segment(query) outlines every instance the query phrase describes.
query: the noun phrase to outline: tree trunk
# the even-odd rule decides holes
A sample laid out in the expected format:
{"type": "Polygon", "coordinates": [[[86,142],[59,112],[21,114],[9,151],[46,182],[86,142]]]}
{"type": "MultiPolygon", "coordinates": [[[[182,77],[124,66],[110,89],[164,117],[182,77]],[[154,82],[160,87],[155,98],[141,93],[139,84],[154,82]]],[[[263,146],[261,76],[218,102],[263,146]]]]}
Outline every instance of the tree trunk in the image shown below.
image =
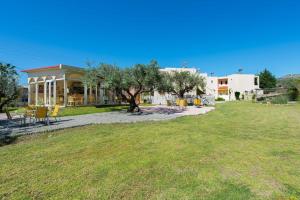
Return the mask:
{"type": "Polygon", "coordinates": [[[184,91],[180,91],[179,94],[178,98],[179,97],[181,99],[185,98],[184,97],[185,92],[184,91]]]}
{"type": "Polygon", "coordinates": [[[137,107],[137,110],[135,111],[140,112],[140,108],[139,107],[136,103],[135,99],[132,95],[129,102],[130,103],[129,108],[128,107],[127,112],[134,112],[137,107]]]}
{"type": "MultiPolygon", "coordinates": [[[[9,103],[9,102],[13,100],[9,98],[0,103],[0,113],[3,113],[4,109],[3,111],[3,107],[9,103]]],[[[1,99],[0,98],[0,100],[1,100],[1,99]]]]}
{"type": "Polygon", "coordinates": [[[3,108],[4,104],[0,104],[0,113],[3,113],[3,108]]]}

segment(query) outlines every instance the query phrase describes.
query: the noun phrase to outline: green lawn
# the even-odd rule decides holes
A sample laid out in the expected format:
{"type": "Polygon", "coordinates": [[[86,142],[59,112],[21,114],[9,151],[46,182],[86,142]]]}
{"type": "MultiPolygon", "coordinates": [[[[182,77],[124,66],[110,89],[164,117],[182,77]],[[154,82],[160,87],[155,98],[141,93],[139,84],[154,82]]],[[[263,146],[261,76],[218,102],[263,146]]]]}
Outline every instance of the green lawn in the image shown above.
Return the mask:
{"type": "Polygon", "coordinates": [[[0,199],[300,199],[300,105],[267,105],[247,103],[226,103],[217,105],[216,110],[204,116],[194,116],[179,118],[171,121],[129,124],[97,125],[77,128],[29,137],[19,138],[17,144],[0,147],[0,199]]]}
{"type": "Polygon", "coordinates": [[[117,105],[119,106],[104,106],[98,107],[92,106],[74,107],[70,107],[62,108],[60,114],[60,116],[67,116],[80,115],[85,114],[100,113],[105,112],[118,111],[123,109],[127,109],[129,107],[127,106],[121,106],[117,105]]]}

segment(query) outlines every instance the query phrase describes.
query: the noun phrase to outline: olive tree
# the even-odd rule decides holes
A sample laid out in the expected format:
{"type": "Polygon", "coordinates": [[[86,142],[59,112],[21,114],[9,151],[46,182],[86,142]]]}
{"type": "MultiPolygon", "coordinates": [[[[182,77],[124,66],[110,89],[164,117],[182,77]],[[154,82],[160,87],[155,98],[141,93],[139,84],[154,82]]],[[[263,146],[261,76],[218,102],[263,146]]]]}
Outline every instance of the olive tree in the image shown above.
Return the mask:
{"type": "Polygon", "coordinates": [[[18,84],[17,86],[18,75],[16,70],[14,66],[10,64],[0,63],[0,112],[3,112],[3,107],[13,101],[18,97],[18,88],[17,90],[18,84]]]}
{"type": "Polygon", "coordinates": [[[151,92],[157,88],[160,82],[161,78],[159,70],[159,66],[156,61],[152,61],[148,64],[137,64],[132,67],[126,68],[120,68],[115,65],[105,64],[101,64],[97,69],[97,73],[95,73],[95,77],[101,78],[102,83],[105,88],[115,92],[117,96],[128,102],[129,104],[128,112],[132,112],[136,110],[140,111],[139,107],[137,103],[137,97],[141,94],[147,92],[151,92]]]}
{"type": "Polygon", "coordinates": [[[178,96],[180,98],[184,98],[185,94],[199,88],[203,91],[205,87],[205,82],[204,78],[197,73],[190,73],[189,71],[185,71],[177,72],[179,71],[175,71],[171,72],[163,72],[162,75],[162,79],[161,84],[158,91],[163,92],[170,93],[170,94],[178,96]]]}

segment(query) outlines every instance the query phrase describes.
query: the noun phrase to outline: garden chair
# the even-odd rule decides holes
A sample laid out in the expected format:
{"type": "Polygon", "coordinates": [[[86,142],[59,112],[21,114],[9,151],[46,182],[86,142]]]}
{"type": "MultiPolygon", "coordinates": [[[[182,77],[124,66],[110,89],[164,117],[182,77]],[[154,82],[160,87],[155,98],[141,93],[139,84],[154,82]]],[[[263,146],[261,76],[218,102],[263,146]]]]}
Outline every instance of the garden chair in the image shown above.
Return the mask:
{"type": "Polygon", "coordinates": [[[69,96],[68,99],[68,106],[75,106],[75,98],[73,96],[69,96]]]}
{"type": "Polygon", "coordinates": [[[48,108],[46,107],[38,107],[35,113],[35,124],[37,120],[38,121],[42,120],[49,125],[49,118],[47,114],[48,110],[48,108]]]}
{"type": "Polygon", "coordinates": [[[5,111],[7,118],[7,126],[8,128],[9,124],[13,124],[18,126],[19,125],[18,122],[20,122],[21,127],[25,118],[20,115],[14,115],[13,117],[7,108],[5,111]]]}
{"type": "Polygon", "coordinates": [[[59,105],[55,105],[54,109],[52,111],[49,116],[50,117],[55,118],[55,120],[56,122],[59,115],[60,107],[59,105]]]}
{"type": "Polygon", "coordinates": [[[31,123],[31,119],[34,119],[35,115],[35,108],[30,106],[26,106],[28,107],[25,107],[24,120],[24,122],[26,122],[26,118],[29,118],[30,121],[28,122],[31,123]]]}

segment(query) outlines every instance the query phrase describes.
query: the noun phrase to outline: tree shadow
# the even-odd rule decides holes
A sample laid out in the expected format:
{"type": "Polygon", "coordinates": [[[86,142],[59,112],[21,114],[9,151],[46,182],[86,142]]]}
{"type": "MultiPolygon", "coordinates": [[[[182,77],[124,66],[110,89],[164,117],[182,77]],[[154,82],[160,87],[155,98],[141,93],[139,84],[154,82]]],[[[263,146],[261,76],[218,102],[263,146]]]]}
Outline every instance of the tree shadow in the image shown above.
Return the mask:
{"type": "Polygon", "coordinates": [[[5,146],[10,144],[15,143],[15,142],[17,139],[17,137],[15,136],[11,136],[12,130],[10,129],[1,128],[0,133],[0,147],[5,146]]]}
{"type": "Polygon", "coordinates": [[[141,109],[141,113],[145,115],[150,114],[156,114],[154,113],[161,114],[168,114],[166,115],[181,113],[187,110],[185,109],[187,108],[173,107],[166,107],[158,106],[156,107],[144,107],[141,109]]]}

